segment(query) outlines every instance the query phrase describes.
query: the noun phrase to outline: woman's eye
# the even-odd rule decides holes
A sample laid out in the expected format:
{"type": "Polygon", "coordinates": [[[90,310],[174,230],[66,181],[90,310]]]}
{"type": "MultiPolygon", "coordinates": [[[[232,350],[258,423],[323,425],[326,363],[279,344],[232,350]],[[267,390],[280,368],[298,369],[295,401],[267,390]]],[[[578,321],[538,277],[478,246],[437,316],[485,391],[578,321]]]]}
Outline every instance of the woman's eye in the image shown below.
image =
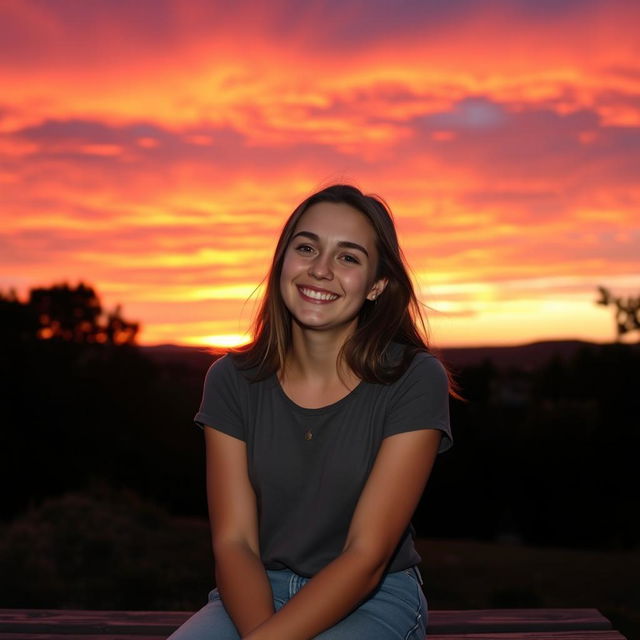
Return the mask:
{"type": "Polygon", "coordinates": [[[311,246],[307,245],[300,245],[296,247],[296,251],[303,253],[310,253],[314,250],[311,246]]]}
{"type": "Polygon", "coordinates": [[[347,254],[342,257],[344,261],[349,263],[356,264],[360,264],[360,261],[355,257],[351,255],[347,254]]]}

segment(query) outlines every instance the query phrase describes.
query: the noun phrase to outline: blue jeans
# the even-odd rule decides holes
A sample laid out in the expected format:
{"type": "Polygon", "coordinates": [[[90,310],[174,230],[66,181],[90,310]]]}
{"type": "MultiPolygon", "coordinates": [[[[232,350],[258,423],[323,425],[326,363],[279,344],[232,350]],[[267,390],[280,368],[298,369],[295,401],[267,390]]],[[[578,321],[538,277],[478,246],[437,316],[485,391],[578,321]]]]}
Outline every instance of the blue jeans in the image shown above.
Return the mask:
{"type": "MultiPolygon", "coordinates": [[[[347,616],[325,631],[314,637],[318,640],[424,640],[426,636],[427,614],[427,603],[421,587],[422,581],[417,567],[387,574],[373,593],[347,616]]],[[[168,640],[239,640],[240,636],[223,605],[217,589],[213,589],[209,594],[208,603],[175,631],[168,640]]],[[[276,610],[284,606],[309,580],[289,570],[266,571],[270,581],[276,610]]]]}

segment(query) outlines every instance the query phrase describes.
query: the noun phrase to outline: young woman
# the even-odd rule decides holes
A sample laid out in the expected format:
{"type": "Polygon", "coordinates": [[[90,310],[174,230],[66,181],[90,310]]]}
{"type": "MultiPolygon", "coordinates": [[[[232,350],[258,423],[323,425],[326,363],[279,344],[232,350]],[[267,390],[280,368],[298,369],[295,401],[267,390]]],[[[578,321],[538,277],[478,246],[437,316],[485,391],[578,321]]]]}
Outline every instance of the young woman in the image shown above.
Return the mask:
{"type": "Polygon", "coordinates": [[[201,407],[194,420],[204,429],[207,461],[207,488],[217,586],[209,595],[209,602],[172,635],[170,640],[306,640],[401,640],[425,638],[427,614],[410,521],[437,455],[451,445],[448,406],[449,381],[445,369],[431,353],[418,326],[421,316],[390,213],[382,200],[346,185],[334,185],[314,194],[297,207],[285,225],[276,248],[262,305],[257,316],[253,343],[218,359],[207,372],[201,407]]]}

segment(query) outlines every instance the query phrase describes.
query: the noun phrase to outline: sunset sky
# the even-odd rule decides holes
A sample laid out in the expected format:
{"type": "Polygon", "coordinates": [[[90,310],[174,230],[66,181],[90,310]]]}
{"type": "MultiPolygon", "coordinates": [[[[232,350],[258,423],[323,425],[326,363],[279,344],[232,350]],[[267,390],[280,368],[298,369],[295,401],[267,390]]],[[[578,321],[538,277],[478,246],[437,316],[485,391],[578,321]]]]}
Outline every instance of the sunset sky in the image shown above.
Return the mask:
{"type": "Polygon", "coordinates": [[[241,1],[183,0],[0,0],[0,291],[15,287],[23,297],[31,286],[83,280],[96,288],[108,310],[121,302],[126,318],[142,322],[142,344],[232,344],[245,334],[281,225],[294,207],[310,193],[332,182],[349,182],[384,197],[390,205],[423,302],[428,305],[433,339],[440,346],[518,343],[568,337],[610,342],[615,337],[612,310],[595,304],[600,283],[620,295],[640,295],[640,2],[629,0],[369,0],[241,1]]]}

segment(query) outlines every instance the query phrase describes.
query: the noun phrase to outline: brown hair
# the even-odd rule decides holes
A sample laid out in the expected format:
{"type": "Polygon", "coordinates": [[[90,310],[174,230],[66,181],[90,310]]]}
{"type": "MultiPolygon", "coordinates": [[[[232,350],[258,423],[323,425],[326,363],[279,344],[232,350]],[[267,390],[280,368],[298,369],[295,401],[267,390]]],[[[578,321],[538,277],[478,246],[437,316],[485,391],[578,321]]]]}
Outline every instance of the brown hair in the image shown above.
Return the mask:
{"type": "Polygon", "coordinates": [[[385,202],[377,196],[364,194],[358,189],[350,185],[336,184],[311,195],[295,209],[285,224],[276,247],[270,270],[266,280],[266,290],[253,324],[253,342],[229,351],[240,369],[258,368],[254,380],[264,379],[281,369],[291,342],[291,317],[281,295],[280,278],[286,250],[299,220],[309,207],[320,202],[344,203],[363,213],[374,227],[379,258],[376,279],[387,278],[388,282],[384,291],[375,301],[366,300],[361,309],[356,330],[343,346],[340,355],[355,374],[365,382],[390,383],[397,379],[407,368],[418,351],[429,351],[427,330],[402,251],[399,244],[391,212],[385,202]],[[405,346],[400,362],[390,362],[388,346],[393,342],[405,346]]]}

